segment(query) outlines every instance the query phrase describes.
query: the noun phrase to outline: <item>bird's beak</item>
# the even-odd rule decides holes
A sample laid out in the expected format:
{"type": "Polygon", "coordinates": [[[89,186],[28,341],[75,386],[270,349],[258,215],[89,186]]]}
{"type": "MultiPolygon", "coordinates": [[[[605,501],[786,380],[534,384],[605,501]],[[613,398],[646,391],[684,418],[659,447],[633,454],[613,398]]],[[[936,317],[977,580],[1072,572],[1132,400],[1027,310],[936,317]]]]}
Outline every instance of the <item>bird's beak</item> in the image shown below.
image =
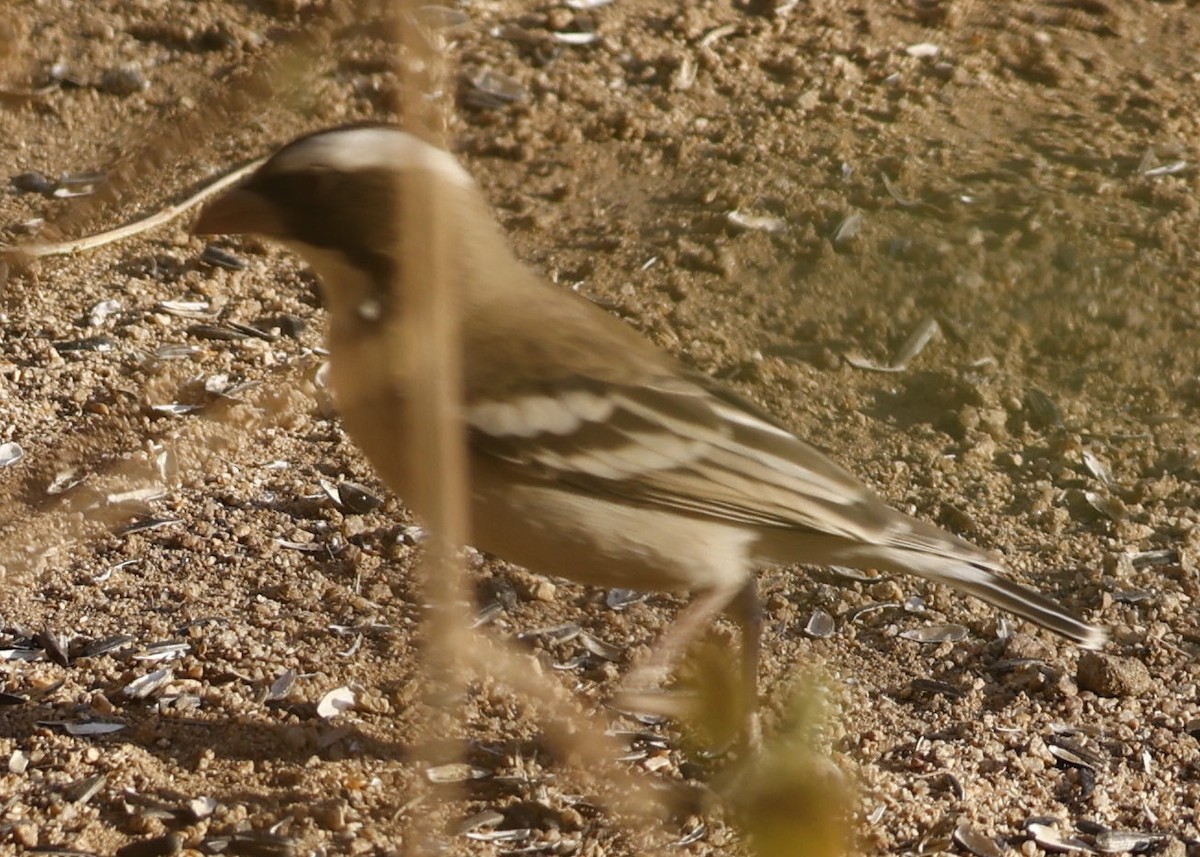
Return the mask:
{"type": "Polygon", "coordinates": [[[271,237],[284,234],[283,224],[274,208],[264,197],[252,190],[243,187],[231,190],[205,207],[191,228],[194,235],[241,234],[253,234],[271,237]]]}

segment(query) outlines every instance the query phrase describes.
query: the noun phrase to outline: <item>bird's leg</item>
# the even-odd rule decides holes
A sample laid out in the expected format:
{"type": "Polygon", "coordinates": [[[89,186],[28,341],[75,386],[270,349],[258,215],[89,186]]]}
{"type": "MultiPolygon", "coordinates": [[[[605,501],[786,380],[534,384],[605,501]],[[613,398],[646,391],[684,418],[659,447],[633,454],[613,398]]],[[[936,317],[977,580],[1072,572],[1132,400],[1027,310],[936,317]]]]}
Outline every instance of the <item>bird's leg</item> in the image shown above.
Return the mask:
{"type": "Polygon", "coordinates": [[[752,750],[761,745],[761,731],[758,716],[758,673],[763,625],[762,603],[758,596],[755,578],[751,575],[728,606],[727,611],[741,626],[742,666],[742,701],[745,707],[745,721],[740,741],[742,748],[752,750]]]}
{"type": "Polygon", "coordinates": [[[656,644],[650,657],[632,670],[624,683],[625,688],[620,694],[627,699],[643,695],[648,691],[657,691],[667,679],[679,660],[699,634],[708,627],[719,613],[730,609],[732,604],[741,597],[745,586],[716,588],[699,593],[680,613],[656,644]]]}
{"type": "Polygon", "coordinates": [[[679,615],[657,644],[650,658],[632,670],[619,697],[630,707],[674,717],[686,712],[686,705],[672,704],[661,688],[680,659],[699,635],[708,627],[720,612],[728,613],[741,626],[741,645],[740,698],[735,701],[745,718],[737,744],[743,751],[752,751],[761,744],[761,736],[758,719],[758,669],[763,620],[755,579],[751,577],[736,588],[725,587],[700,593],[679,615]]]}

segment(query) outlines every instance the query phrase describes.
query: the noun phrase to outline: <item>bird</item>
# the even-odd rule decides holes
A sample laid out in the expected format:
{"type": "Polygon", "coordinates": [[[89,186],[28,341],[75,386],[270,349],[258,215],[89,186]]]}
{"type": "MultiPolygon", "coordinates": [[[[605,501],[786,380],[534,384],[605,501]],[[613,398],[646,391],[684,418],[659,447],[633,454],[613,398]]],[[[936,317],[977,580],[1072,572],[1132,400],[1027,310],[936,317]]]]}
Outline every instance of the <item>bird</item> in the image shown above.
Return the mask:
{"type": "Polygon", "coordinates": [[[1107,634],[1039,592],[1005,577],[1000,559],[951,533],[887,506],[866,484],[749,399],[685,364],[588,299],[552,283],[518,260],[471,175],[452,154],[392,125],[340,126],[305,135],[281,147],[243,182],[203,208],[192,229],[199,236],[251,234],[282,243],[314,270],[329,317],[327,339],[331,391],[345,428],[386,485],[404,501],[414,479],[401,450],[410,413],[396,383],[395,350],[387,348],[390,314],[398,312],[402,180],[419,174],[449,214],[449,255],[461,317],[463,399],[459,410],[468,447],[470,542],[476,548],[531,571],[600,587],[687,593],[692,598],[664,633],[642,677],[658,681],[717,616],[725,612],[741,624],[742,689],[754,700],[763,617],[754,579],[759,568],[784,565],[844,566],[912,575],[959,590],[1094,650],[1103,646],[1107,634]]]}

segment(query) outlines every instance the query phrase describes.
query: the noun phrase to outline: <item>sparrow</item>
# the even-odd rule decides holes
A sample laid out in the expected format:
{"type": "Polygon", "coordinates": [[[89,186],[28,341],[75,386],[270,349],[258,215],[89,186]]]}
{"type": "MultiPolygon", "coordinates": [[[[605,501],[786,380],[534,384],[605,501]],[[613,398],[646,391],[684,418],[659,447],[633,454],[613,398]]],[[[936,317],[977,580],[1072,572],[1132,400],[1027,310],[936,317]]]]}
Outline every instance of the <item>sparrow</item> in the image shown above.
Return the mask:
{"type": "Polygon", "coordinates": [[[471,542],[475,547],[529,570],[602,587],[691,593],[694,597],[663,637],[656,667],[660,674],[721,611],[742,623],[743,682],[754,693],[762,618],[754,580],[757,567],[784,564],[837,565],[908,574],[953,587],[1088,647],[1102,647],[1107,635],[1040,593],[1004,577],[999,559],[949,532],[890,508],[865,484],[748,399],[682,363],[594,304],[541,278],[516,258],[471,176],[451,154],[391,126],[356,126],[320,131],[284,145],[244,182],[204,208],[192,229],[198,235],[251,234],[275,240],[299,254],[316,273],[329,318],[330,387],[345,428],[387,485],[404,501],[413,477],[401,450],[410,414],[398,385],[388,314],[398,312],[401,180],[415,171],[434,188],[453,223],[451,263],[460,301],[464,400],[460,409],[469,449],[471,542]]]}

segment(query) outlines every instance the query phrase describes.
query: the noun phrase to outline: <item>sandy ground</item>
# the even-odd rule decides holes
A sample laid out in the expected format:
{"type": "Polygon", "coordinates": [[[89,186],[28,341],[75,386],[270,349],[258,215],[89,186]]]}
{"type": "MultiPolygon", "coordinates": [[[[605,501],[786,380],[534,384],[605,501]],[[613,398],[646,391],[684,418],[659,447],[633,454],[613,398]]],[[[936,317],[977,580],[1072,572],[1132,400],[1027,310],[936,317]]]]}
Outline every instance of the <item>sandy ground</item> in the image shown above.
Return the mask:
{"type": "MultiPolygon", "coordinates": [[[[655,594],[635,602],[474,557],[479,633],[520,646],[531,665],[630,744],[624,767],[641,782],[703,797],[648,823],[614,811],[613,782],[550,750],[539,706],[488,681],[472,681],[445,758],[464,748],[475,778],[459,791],[427,786],[430,747],[415,747],[420,618],[413,522],[373,476],[323,401],[317,377],[324,321],[310,275],[287,253],[252,242],[223,243],[239,270],[206,260],[184,217],[134,240],[5,272],[0,309],[0,559],[9,571],[0,592],[0,851],[55,853],[393,854],[436,850],[401,838],[414,815],[429,819],[443,854],[749,854],[742,808],[777,800],[802,852],[813,797],[839,778],[850,788],[855,848],[865,853],[1038,853],[1027,824],[1037,818],[1088,848],[1200,854],[1197,592],[1200,320],[1197,268],[1200,9],[1193,2],[760,2],[617,2],[591,9],[501,1],[458,4],[441,36],[452,70],[439,95],[454,111],[446,134],[485,190],[522,257],[562,285],[596,300],[693,365],[727,380],[869,481],[890,502],[1002,553],[1019,577],[1113,630],[1099,659],[946,591],[904,578],[853,580],[826,569],[782,568],[761,575],[769,612],[762,675],[768,746],[788,735],[795,700],[824,694],[826,713],[800,731],[840,774],[731,782],[721,763],[687,750],[674,723],[641,723],[602,707],[628,663],[646,652],[682,602],[655,594]],[[880,372],[929,321],[940,331],[901,371],[880,372]],[[952,623],[966,627],[963,640],[918,644],[901,632],[952,623]],[[327,718],[317,703],[339,686],[355,690],[353,710],[327,718]],[[834,617],[832,634],[805,634],[816,610],[834,617]],[[348,479],[369,494],[336,491],[348,479]]],[[[323,2],[9,0],[0,36],[0,230],[6,243],[83,235],[161,208],[204,180],[307,130],[380,115],[396,91],[379,10],[335,20],[323,2]]]]}

